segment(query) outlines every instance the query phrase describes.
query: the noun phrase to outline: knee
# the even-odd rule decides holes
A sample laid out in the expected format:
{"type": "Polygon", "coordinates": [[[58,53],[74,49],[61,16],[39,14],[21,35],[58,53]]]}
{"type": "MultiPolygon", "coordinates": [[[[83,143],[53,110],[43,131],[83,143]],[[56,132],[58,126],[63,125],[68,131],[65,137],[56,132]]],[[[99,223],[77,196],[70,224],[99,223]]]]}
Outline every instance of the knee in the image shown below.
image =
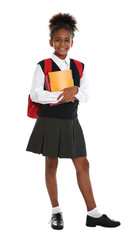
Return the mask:
{"type": "Polygon", "coordinates": [[[89,162],[86,157],[85,158],[81,158],[80,162],[79,160],[76,166],[76,168],[77,172],[88,171],[89,171],[90,166],[89,162]]]}
{"type": "Polygon", "coordinates": [[[54,158],[52,158],[46,157],[46,173],[50,174],[54,174],[52,175],[56,174],[58,163],[58,159],[54,158]]]}

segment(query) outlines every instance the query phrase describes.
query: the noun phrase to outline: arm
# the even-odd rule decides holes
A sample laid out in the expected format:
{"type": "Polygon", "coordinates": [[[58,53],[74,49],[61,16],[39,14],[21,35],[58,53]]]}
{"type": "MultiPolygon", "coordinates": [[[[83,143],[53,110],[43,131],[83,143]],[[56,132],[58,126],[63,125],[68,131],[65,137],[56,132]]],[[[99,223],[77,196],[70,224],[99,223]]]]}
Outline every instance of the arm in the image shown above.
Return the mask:
{"type": "Polygon", "coordinates": [[[59,92],[50,92],[46,90],[44,90],[44,85],[45,77],[40,65],[38,63],[37,66],[35,70],[33,78],[32,83],[30,94],[31,99],[34,103],[35,102],[43,104],[56,103],[60,100],[57,100],[58,97],[62,92],[63,91],[59,92]]]}
{"type": "Polygon", "coordinates": [[[75,96],[75,98],[77,98],[80,102],[81,103],[86,102],[88,101],[90,96],[89,91],[89,83],[87,75],[85,70],[85,66],[84,68],[83,75],[81,79],[80,80],[80,87],[78,87],[78,92],[75,96]]]}
{"type": "Polygon", "coordinates": [[[75,86],[73,87],[63,89],[63,93],[59,95],[58,99],[62,97],[60,96],[63,96],[62,102],[63,101],[67,102],[70,101],[74,102],[77,98],[81,103],[88,101],[89,97],[89,82],[87,77],[86,74],[85,69],[83,72],[83,75],[81,79],[80,80],[80,87],[75,86]]]}

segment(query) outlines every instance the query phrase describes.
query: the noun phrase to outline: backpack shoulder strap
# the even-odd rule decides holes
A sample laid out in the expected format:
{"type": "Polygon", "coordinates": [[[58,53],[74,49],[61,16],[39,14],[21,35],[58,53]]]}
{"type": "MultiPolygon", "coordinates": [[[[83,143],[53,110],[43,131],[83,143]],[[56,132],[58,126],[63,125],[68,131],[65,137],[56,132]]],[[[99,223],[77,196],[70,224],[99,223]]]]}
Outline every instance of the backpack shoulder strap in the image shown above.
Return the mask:
{"type": "MultiPolygon", "coordinates": [[[[49,59],[44,59],[44,73],[46,76],[48,72],[52,72],[52,62],[51,58],[47,58],[49,59]]],[[[84,64],[77,60],[73,59],[73,60],[75,63],[77,67],[79,74],[80,78],[81,78],[83,74],[84,64]]]]}
{"type": "Polygon", "coordinates": [[[73,60],[75,63],[77,67],[79,74],[80,78],[81,78],[83,74],[84,64],[79,61],[78,61],[74,59],[73,60]]]}
{"type": "Polygon", "coordinates": [[[49,73],[47,72],[52,72],[52,62],[51,58],[47,58],[49,59],[44,59],[44,74],[46,75],[49,73]]]}

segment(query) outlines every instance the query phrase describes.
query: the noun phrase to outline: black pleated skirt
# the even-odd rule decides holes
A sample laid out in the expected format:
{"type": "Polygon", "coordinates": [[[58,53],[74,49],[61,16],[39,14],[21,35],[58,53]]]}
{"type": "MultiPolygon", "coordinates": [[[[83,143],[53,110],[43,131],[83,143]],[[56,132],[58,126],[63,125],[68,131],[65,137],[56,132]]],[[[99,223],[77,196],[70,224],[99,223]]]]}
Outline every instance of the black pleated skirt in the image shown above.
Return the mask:
{"type": "Polygon", "coordinates": [[[38,117],[36,121],[27,146],[26,151],[29,151],[35,153],[41,154],[45,156],[56,158],[56,157],[63,158],[72,158],[82,157],[87,155],[86,150],[86,146],[83,131],[80,125],[78,118],[72,119],[61,119],[45,117],[38,117]]]}

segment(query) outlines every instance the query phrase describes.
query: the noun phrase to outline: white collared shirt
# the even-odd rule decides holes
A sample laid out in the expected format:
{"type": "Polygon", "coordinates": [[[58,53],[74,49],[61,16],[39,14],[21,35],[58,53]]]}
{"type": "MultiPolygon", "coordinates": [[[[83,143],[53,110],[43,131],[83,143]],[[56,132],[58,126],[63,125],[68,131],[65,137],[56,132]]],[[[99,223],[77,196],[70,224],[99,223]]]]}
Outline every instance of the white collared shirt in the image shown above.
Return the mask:
{"type": "MultiPolygon", "coordinates": [[[[56,92],[50,92],[46,90],[44,90],[44,85],[45,77],[41,67],[40,64],[37,64],[34,74],[31,87],[30,96],[33,102],[35,102],[43,104],[57,103],[58,102],[63,98],[63,96],[58,100],[57,101],[58,96],[64,91],[56,92]]],[[[89,97],[89,82],[87,76],[86,77],[85,66],[84,68],[83,75],[81,79],[80,80],[80,87],[78,87],[78,93],[74,96],[82,103],[88,101],[89,97]]],[[[70,59],[68,56],[63,60],[59,58],[54,54],[52,54],[51,58],[58,66],[61,70],[66,70],[70,69],[70,59]]]]}

